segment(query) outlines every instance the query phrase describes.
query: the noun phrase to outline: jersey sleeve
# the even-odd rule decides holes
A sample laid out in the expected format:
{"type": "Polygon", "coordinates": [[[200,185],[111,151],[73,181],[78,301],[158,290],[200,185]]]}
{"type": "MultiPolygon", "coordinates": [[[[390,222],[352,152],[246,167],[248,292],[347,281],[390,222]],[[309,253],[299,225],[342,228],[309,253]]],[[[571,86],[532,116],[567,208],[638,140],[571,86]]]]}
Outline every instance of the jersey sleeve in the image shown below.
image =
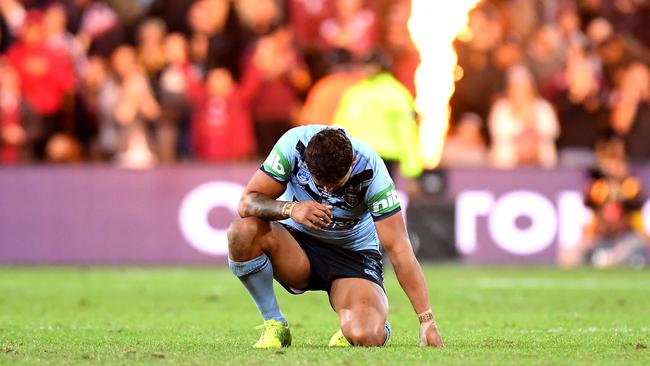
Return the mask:
{"type": "Polygon", "coordinates": [[[271,151],[268,156],[262,164],[260,168],[261,170],[275,180],[283,184],[286,184],[290,181],[291,169],[294,163],[295,157],[295,150],[294,146],[297,140],[295,136],[295,130],[289,130],[280,138],[271,151]]]}
{"type": "Polygon", "coordinates": [[[395,185],[391,178],[383,161],[380,157],[375,155],[373,167],[374,175],[371,181],[366,194],[366,204],[374,221],[379,221],[389,217],[399,212],[401,208],[397,194],[395,185]]]}

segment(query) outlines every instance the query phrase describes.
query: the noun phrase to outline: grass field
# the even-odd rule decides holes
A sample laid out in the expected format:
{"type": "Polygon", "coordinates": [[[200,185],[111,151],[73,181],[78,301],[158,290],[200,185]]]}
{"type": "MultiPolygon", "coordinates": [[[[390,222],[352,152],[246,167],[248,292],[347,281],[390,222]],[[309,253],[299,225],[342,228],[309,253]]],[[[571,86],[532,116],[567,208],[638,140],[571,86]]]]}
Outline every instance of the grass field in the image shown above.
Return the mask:
{"type": "Polygon", "coordinates": [[[323,292],[292,296],[277,288],[281,305],[290,322],[294,340],[292,348],[275,351],[251,350],[258,335],[254,327],[261,322],[254,306],[238,281],[224,268],[0,268],[0,364],[134,364],[233,365],[413,365],[452,364],[545,365],[650,364],[650,272],[629,270],[603,271],[586,270],[566,271],[544,268],[483,268],[445,266],[425,268],[433,303],[447,347],[441,350],[417,348],[417,320],[391,272],[387,276],[393,338],[389,348],[328,349],[325,345],[337,328],[337,320],[323,292]]]}

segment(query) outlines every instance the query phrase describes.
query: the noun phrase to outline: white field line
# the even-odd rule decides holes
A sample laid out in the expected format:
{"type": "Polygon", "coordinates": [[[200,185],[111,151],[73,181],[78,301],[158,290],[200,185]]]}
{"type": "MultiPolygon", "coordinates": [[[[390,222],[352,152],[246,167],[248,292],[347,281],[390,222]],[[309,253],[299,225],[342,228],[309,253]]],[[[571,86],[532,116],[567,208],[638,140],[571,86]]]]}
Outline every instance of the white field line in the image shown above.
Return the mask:
{"type": "Polygon", "coordinates": [[[639,290],[650,289],[650,282],[647,278],[631,280],[627,279],[599,279],[556,279],[534,278],[516,279],[488,278],[486,279],[481,279],[473,283],[479,288],[490,289],[589,289],[587,290],[596,289],[601,290],[605,289],[616,290],[639,290]]]}
{"type": "MultiPolygon", "coordinates": [[[[495,333],[520,334],[586,334],[601,333],[614,334],[637,333],[650,333],[650,327],[642,327],[638,328],[626,327],[599,327],[591,326],[593,327],[569,328],[560,327],[547,329],[521,329],[489,330],[495,333]]],[[[476,329],[469,329],[468,327],[467,332],[476,332],[476,329]]]]}
{"type": "MultiPolygon", "coordinates": [[[[494,335],[501,333],[512,334],[592,334],[596,333],[617,334],[627,334],[650,333],[650,326],[636,328],[624,326],[620,327],[602,327],[590,326],[592,327],[568,328],[560,327],[545,329],[534,328],[528,329],[524,328],[520,329],[499,329],[487,328],[483,329],[469,328],[465,328],[463,332],[470,333],[474,333],[484,330],[494,335]]],[[[87,326],[43,325],[41,326],[26,326],[21,328],[25,330],[38,331],[59,331],[63,330],[70,331],[95,331],[112,333],[116,332],[127,331],[133,332],[154,330],[156,331],[173,330],[173,327],[148,328],[142,327],[107,327],[87,326]]],[[[190,327],[189,329],[198,329],[200,327],[190,327]]]]}

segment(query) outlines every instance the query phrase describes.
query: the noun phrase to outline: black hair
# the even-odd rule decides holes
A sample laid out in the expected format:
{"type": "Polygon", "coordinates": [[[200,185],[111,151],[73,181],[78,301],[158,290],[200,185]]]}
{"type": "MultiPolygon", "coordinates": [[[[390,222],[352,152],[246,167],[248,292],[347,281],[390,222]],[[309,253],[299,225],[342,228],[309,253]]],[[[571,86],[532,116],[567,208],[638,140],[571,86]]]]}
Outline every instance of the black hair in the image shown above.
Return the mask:
{"type": "Polygon", "coordinates": [[[331,184],[336,183],[342,179],[348,172],[352,164],[353,158],[353,152],[351,142],[342,129],[326,128],[312,137],[306,148],[304,159],[308,169],[313,178],[324,184],[331,184]]]}

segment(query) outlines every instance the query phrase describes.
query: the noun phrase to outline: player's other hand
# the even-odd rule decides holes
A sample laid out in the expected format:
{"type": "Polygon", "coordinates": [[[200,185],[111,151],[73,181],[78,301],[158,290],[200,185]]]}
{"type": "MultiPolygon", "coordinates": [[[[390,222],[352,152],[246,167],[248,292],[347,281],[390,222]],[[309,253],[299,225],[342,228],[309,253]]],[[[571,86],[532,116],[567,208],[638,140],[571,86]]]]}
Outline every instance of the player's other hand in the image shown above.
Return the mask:
{"type": "Polygon", "coordinates": [[[431,346],[439,348],[440,347],[445,347],[438,328],[434,320],[420,324],[420,346],[431,346]]]}
{"type": "Polygon", "coordinates": [[[291,212],[290,217],[296,222],[316,231],[327,227],[330,223],[332,219],[331,206],[312,201],[297,202],[291,212]]]}

